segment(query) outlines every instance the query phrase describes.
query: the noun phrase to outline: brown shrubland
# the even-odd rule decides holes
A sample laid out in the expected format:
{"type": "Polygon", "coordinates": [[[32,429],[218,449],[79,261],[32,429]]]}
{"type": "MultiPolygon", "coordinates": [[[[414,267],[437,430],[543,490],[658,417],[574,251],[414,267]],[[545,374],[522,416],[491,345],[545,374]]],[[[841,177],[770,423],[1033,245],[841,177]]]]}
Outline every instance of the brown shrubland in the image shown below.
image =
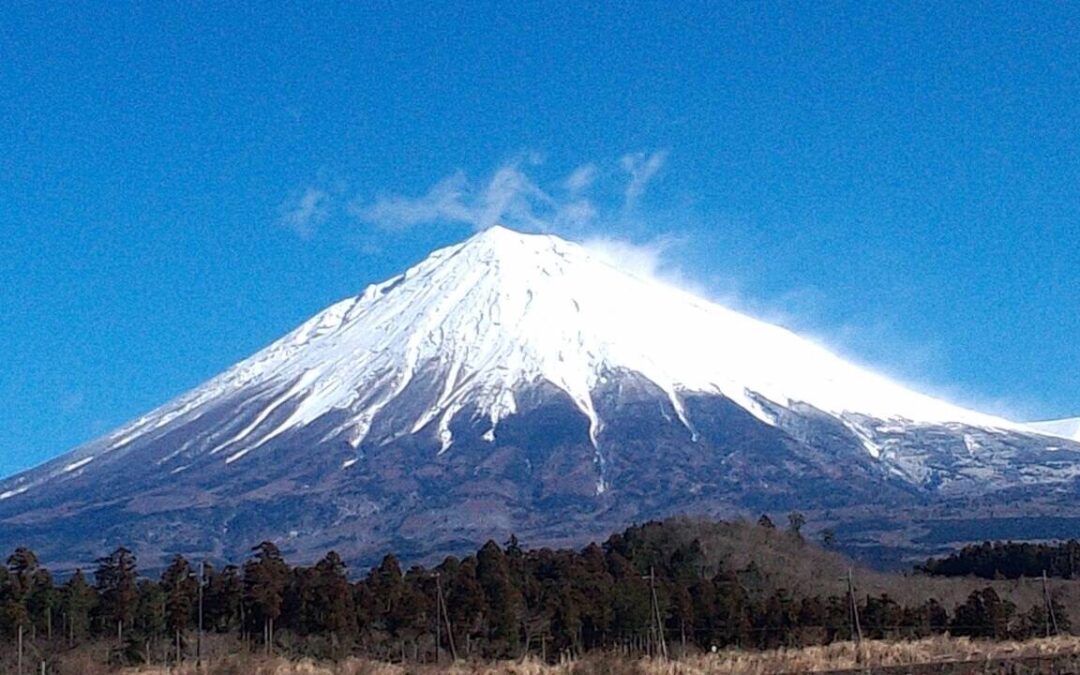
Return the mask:
{"type": "Polygon", "coordinates": [[[1080,637],[1067,636],[1038,639],[1022,642],[991,642],[939,636],[922,640],[899,642],[866,640],[860,647],[849,641],[823,646],[762,651],[732,650],[692,655],[666,662],[658,660],[631,658],[608,654],[589,655],[584,658],[551,665],[532,660],[484,663],[428,664],[394,664],[354,658],[337,663],[319,663],[308,660],[291,661],[283,658],[267,658],[248,655],[223,658],[198,671],[194,665],[169,668],[139,668],[126,670],[127,675],[366,675],[546,675],[719,675],[771,675],[955,661],[971,661],[1074,654],[1080,652],[1080,637]]]}

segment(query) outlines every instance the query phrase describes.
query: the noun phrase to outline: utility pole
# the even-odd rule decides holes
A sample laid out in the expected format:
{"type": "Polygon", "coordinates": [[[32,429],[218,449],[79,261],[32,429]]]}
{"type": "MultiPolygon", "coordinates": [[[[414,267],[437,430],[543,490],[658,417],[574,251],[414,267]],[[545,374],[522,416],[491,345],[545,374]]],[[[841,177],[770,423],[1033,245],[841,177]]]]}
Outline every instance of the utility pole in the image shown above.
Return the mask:
{"type": "Polygon", "coordinates": [[[17,633],[18,638],[17,675],[23,675],[23,653],[24,631],[22,624],[20,623],[17,633]]]}
{"type": "Polygon", "coordinates": [[[198,624],[197,647],[197,662],[196,660],[197,669],[201,669],[202,665],[202,646],[204,626],[204,587],[205,565],[205,559],[200,562],[198,597],[198,624]]]}
{"type": "Polygon", "coordinates": [[[435,572],[436,587],[437,593],[437,618],[436,623],[435,662],[438,666],[441,660],[440,657],[442,614],[442,591],[439,572],[435,572]]]}
{"type": "Polygon", "coordinates": [[[655,626],[654,630],[658,641],[658,648],[657,652],[662,660],[668,660],[668,655],[656,590],[655,575],[655,571],[654,567],[650,567],[649,579],[653,619],[655,626]]]}
{"type": "Polygon", "coordinates": [[[1054,635],[1058,635],[1058,627],[1051,597],[1048,590],[1046,570],[1043,570],[1042,577],[1042,586],[1047,620],[1046,623],[1046,634],[1048,638],[1051,634],[1051,627],[1054,635]]]}
{"type": "Polygon", "coordinates": [[[853,632],[858,646],[862,644],[862,633],[854,587],[851,568],[848,568],[847,579],[849,597],[850,601],[853,625],[853,632]]]}
{"type": "Polygon", "coordinates": [[[441,575],[436,572],[437,595],[437,599],[442,618],[446,628],[448,643],[453,661],[457,661],[457,654],[454,641],[452,629],[449,619],[441,584],[441,575]]]}

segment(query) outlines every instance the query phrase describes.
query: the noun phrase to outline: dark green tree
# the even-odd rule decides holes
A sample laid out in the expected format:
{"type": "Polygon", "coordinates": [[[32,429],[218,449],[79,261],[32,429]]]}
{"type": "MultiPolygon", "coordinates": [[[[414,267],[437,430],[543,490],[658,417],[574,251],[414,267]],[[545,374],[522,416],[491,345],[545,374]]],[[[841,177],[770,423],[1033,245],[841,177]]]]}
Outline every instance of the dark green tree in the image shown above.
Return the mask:
{"type": "MultiPolygon", "coordinates": [[[[162,574],[160,582],[161,591],[164,595],[165,613],[165,629],[175,642],[177,649],[181,649],[184,635],[191,624],[197,608],[199,582],[189,562],[181,555],[176,555],[162,574]]],[[[181,658],[178,652],[177,659],[181,658]]]]}
{"type": "Polygon", "coordinates": [[[205,572],[204,611],[204,622],[207,629],[220,633],[226,633],[238,627],[243,629],[241,617],[244,594],[244,587],[239,568],[234,565],[227,565],[220,571],[215,570],[212,565],[207,564],[205,572]]]}
{"type": "Polygon", "coordinates": [[[521,627],[524,616],[524,602],[521,590],[514,585],[509,560],[500,547],[493,541],[488,541],[477,554],[477,580],[484,591],[486,602],[488,626],[488,639],[494,655],[500,657],[517,656],[521,641],[521,627]]]}
{"type": "Polygon", "coordinates": [[[70,579],[62,586],[60,593],[60,609],[63,619],[66,636],[70,643],[83,640],[90,636],[91,624],[91,618],[94,614],[98,599],[97,593],[88,583],[81,570],[77,569],[70,579]]]}
{"type": "Polygon", "coordinates": [[[21,627],[24,631],[29,630],[30,620],[27,605],[27,600],[30,590],[32,575],[36,572],[38,564],[36,556],[28,549],[19,547],[8,559],[6,567],[3,571],[3,578],[0,587],[0,616],[5,634],[13,637],[21,627]]]}
{"type": "Polygon", "coordinates": [[[973,591],[965,602],[956,608],[949,632],[955,635],[983,638],[1004,639],[1009,637],[1009,623],[1015,611],[1015,605],[1007,600],[1002,600],[991,586],[981,590],[973,591]]]}
{"type": "Polygon", "coordinates": [[[243,570],[244,590],[244,600],[248,625],[262,630],[264,646],[269,650],[274,641],[274,624],[281,614],[284,592],[290,576],[290,571],[279,550],[272,542],[265,541],[253,548],[254,557],[245,563],[243,570]]]}
{"type": "Polygon", "coordinates": [[[337,553],[332,551],[316,564],[309,577],[309,589],[306,594],[306,603],[309,607],[309,630],[329,635],[336,655],[341,646],[349,647],[357,634],[357,619],[351,590],[346,574],[346,566],[337,553]]]}
{"type": "Polygon", "coordinates": [[[95,586],[99,599],[97,606],[97,614],[102,631],[115,629],[119,641],[123,642],[124,628],[132,622],[138,598],[136,557],[122,545],[111,554],[98,560],[98,566],[95,575],[95,586]]]}

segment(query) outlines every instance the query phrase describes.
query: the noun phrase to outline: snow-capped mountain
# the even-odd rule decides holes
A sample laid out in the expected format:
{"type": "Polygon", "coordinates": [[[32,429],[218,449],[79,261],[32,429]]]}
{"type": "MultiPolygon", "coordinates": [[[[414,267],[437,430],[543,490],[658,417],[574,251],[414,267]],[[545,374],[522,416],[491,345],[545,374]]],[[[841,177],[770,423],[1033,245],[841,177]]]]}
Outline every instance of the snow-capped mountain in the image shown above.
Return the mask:
{"type": "Polygon", "coordinates": [[[552,236],[526,235],[496,227],[433,254],[406,272],[326,309],[281,339],[199,387],[118,430],[34,470],[0,483],[0,543],[29,537],[29,531],[77,536],[91,556],[111,541],[140,545],[153,554],[187,549],[224,554],[250,545],[255,537],[286,538],[302,554],[332,544],[359,558],[390,542],[423,553],[442,541],[464,541],[518,529],[549,539],[574,539],[572,521],[590,528],[684,509],[714,511],[784,507],[840,509],[892,500],[923,501],[1038,485],[1072,485],[1080,447],[1065,427],[1027,427],[921,394],[841,358],[797,335],[649,279],[637,278],[576,244],[552,236]]]}
{"type": "Polygon", "coordinates": [[[1064,419],[1033,422],[1028,424],[1029,427],[1039,432],[1075,441],[1080,441],[1080,417],[1064,419]]]}

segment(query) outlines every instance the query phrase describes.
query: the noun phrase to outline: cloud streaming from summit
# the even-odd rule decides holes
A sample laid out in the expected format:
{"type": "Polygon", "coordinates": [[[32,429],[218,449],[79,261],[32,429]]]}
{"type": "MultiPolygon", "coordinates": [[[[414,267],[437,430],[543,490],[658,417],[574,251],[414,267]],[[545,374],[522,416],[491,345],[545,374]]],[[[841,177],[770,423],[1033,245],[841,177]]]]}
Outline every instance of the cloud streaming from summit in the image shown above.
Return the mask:
{"type": "Polygon", "coordinates": [[[748,291],[736,272],[694,265],[692,253],[695,247],[708,246],[707,239],[687,225],[701,220],[704,216],[685,206],[675,208],[649,193],[671,172],[668,149],[626,152],[616,160],[570,163],[570,168],[555,166],[539,151],[524,152],[486,172],[470,173],[460,168],[432,182],[426,191],[412,194],[380,189],[370,196],[341,187],[308,186],[283,207],[282,224],[306,241],[317,235],[319,225],[336,215],[367,233],[373,239],[400,236],[419,230],[452,231],[457,227],[478,232],[500,224],[522,232],[556,234],[580,243],[608,264],[645,280],[665,284],[794,331],[851,362],[908,386],[962,406],[983,410],[1012,419],[1030,418],[1030,402],[983,394],[955,383],[944,373],[948,356],[941,345],[925,339],[903,335],[885,309],[872,316],[828,321],[821,306],[826,293],[818,287],[793,282],[768,297],[748,291]]]}
{"type": "Polygon", "coordinates": [[[283,208],[282,224],[309,238],[331,208],[342,208],[361,224],[388,231],[404,231],[415,227],[448,224],[466,225],[480,231],[499,223],[522,231],[556,233],[578,237],[595,233],[598,228],[609,234],[625,225],[651,183],[663,169],[668,155],[666,150],[626,153],[617,162],[581,164],[555,180],[547,181],[535,176],[544,163],[537,153],[525,154],[501,165],[482,178],[475,178],[460,169],[438,180],[420,196],[390,192],[374,196],[358,195],[346,203],[334,199],[329,191],[310,185],[283,208]]]}

